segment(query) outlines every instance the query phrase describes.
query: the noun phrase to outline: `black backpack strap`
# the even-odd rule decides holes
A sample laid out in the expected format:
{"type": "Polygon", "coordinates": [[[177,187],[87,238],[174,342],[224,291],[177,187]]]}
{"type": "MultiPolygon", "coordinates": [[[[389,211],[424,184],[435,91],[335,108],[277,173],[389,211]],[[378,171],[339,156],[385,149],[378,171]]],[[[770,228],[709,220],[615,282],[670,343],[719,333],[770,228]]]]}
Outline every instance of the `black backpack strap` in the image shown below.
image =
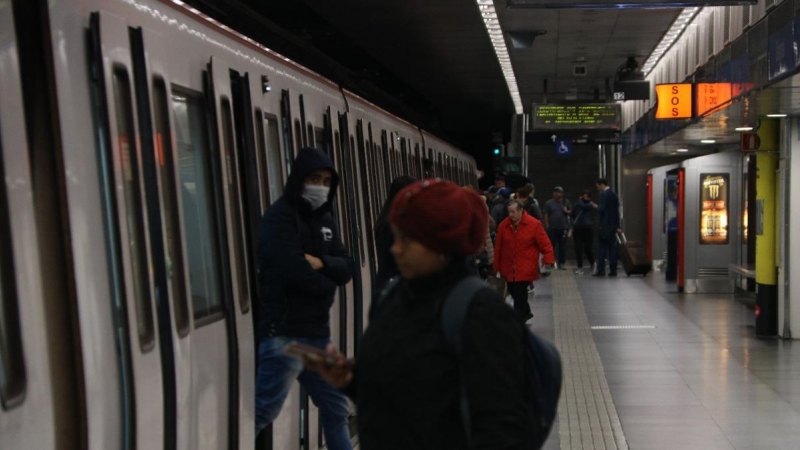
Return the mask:
{"type": "Polygon", "coordinates": [[[466,434],[467,448],[471,448],[471,429],[468,399],[462,364],[463,344],[462,336],[467,310],[472,299],[479,290],[489,288],[478,276],[469,276],[459,282],[447,296],[442,307],[442,328],[445,339],[457,356],[459,363],[459,407],[466,434]]]}

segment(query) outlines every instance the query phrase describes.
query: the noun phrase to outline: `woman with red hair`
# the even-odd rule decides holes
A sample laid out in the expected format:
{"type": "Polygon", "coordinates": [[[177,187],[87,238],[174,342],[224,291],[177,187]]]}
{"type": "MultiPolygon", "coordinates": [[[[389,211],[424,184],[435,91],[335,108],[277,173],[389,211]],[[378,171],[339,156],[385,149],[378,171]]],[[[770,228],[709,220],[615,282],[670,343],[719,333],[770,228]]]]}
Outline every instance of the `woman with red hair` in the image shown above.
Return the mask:
{"type": "Polygon", "coordinates": [[[332,385],[343,390],[357,404],[360,447],[365,450],[410,449],[527,449],[532,416],[529,404],[525,399],[529,390],[525,380],[525,331],[514,313],[492,289],[478,289],[469,300],[461,331],[461,350],[457,353],[444,336],[441,311],[444,301],[461,281],[472,275],[465,260],[484,246],[487,224],[486,209],[478,195],[445,181],[428,180],[412,184],[398,193],[392,205],[390,220],[395,239],[391,250],[402,278],[389,284],[362,339],[356,361],[347,361],[334,349],[329,349],[327,363],[305,359],[306,367],[317,371],[332,385]],[[468,409],[460,403],[465,398],[468,409]]]}

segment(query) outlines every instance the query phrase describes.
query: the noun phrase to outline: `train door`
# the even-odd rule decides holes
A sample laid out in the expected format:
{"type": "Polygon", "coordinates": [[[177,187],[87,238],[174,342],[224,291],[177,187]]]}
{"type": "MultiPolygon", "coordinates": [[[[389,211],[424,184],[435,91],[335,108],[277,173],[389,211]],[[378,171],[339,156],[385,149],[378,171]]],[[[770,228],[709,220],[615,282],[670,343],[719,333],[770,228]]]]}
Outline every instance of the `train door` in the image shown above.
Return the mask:
{"type": "MultiPolygon", "coordinates": [[[[36,134],[38,124],[30,121],[35,117],[40,123],[49,119],[35,116],[38,111],[45,115],[51,111],[40,111],[26,99],[23,107],[23,84],[30,94],[39,81],[47,83],[46,70],[31,60],[32,54],[17,46],[12,9],[13,5],[7,2],[0,10],[0,75],[0,449],[76,449],[82,412],[79,408],[73,366],[79,364],[80,359],[72,357],[69,338],[70,316],[69,305],[75,300],[71,290],[65,287],[66,269],[60,260],[62,231],[59,210],[56,177],[50,176],[55,170],[55,153],[52,140],[42,145],[42,135],[36,134]],[[23,81],[24,73],[35,70],[38,78],[23,81]],[[48,207],[42,211],[43,196],[48,207]]],[[[32,23],[25,23],[27,33],[37,33],[32,23]]],[[[44,102],[47,109],[48,94],[38,91],[44,102]]]]}
{"type": "Polygon", "coordinates": [[[106,204],[106,235],[111,263],[110,274],[113,283],[112,296],[115,325],[118,331],[119,365],[123,390],[123,448],[151,449],[163,447],[164,390],[161,366],[161,352],[155,312],[156,293],[154,288],[148,210],[146,202],[138,111],[128,27],[124,20],[106,13],[94,13],[91,20],[92,58],[101,141],[100,153],[103,179],[103,193],[106,204]]]}
{"type": "Polygon", "coordinates": [[[342,184],[340,193],[345,197],[344,206],[346,211],[348,227],[341,233],[348,236],[349,251],[354,261],[353,285],[353,298],[341,303],[340,324],[343,353],[349,357],[356,356],[356,343],[361,331],[358,327],[361,321],[363,305],[362,262],[364,258],[362,240],[362,229],[360,221],[360,213],[356,187],[357,177],[355,173],[353,160],[354,156],[355,139],[350,136],[349,119],[349,113],[339,114],[340,148],[340,179],[345,180],[342,184]],[[349,326],[347,318],[354,317],[354,326],[349,326]],[[350,303],[352,308],[347,308],[350,303]]]}
{"type": "MultiPolygon", "coordinates": [[[[358,151],[357,155],[359,172],[357,177],[360,181],[362,202],[361,203],[364,216],[366,232],[361,234],[366,238],[364,245],[368,248],[367,257],[368,273],[370,282],[368,289],[364,289],[363,298],[368,299],[372,299],[372,289],[377,271],[377,251],[375,245],[373,215],[372,211],[375,207],[371,203],[371,193],[372,187],[369,181],[367,155],[367,148],[369,142],[364,132],[363,120],[359,119],[357,123],[357,131],[358,151]]],[[[361,311],[357,311],[356,322],[356,349],[358,349],[358,343],[363,332],[363,324],[366,322],[369,305],[362,305],[361,311]]]]}
{"type": "MultiPolygon", "coordinates": [[[[215,130],[218,149],[222,200],[220,210],[225,216],[224,226],[226,239],[222,243],[222,248],[227,249],[229,276],[227,280],[228,300],[226,304],[229,313],[226,325],[229,359],[228,390],[228,404],[229,448],[249,447],[254,440],[254,376],[255,372],[253,323],[251,313],[250,261],[248,257],[245,207],[246,195],[242,190],[241,174],[245,173],[236,144],[233,112],[235,105],[232,93],[230,69],[225,62],[212,57],[208,70],[211,76],[209,81],[216,118],[215,130]]],[[[249,136],[244,138],[252,144],[252,127],[249,136]]],[[[246,98],[249,107],[249,97],[246,98]]]]}

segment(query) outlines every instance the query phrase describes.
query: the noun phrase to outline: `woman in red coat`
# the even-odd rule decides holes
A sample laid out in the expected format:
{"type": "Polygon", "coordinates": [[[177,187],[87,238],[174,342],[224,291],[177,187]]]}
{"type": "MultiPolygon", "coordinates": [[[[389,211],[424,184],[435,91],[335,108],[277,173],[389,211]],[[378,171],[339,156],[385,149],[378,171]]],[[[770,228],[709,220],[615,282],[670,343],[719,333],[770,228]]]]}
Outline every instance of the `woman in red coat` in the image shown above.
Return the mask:
{"type": "Polygon", "coordinates": [[[538,261],[540,253],[544,255],[544,265],[551,266],[555,263],[552,245],[545,230],[540,221],[527,214],[521,204],[514,200],[508,204],[509,217],[504,220],[497,227],[495,247],[494,270],[499,272],[507,284],[509,292],[514,301],[514,308],[524,323],[533,317],[528,302],[527,288],[530,283],[540,278],[538,261]]]}

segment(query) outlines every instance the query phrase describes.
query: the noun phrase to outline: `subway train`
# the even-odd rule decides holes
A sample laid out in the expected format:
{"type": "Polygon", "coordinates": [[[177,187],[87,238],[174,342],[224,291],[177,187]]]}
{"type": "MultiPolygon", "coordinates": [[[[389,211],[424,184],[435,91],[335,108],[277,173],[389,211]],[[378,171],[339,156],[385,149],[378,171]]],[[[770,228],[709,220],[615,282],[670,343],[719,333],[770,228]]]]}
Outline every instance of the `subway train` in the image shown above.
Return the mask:
{"type": "MultiPolygon", "coordinates": [[[[0,185],[0,440],[1,449],[180,450],[254,449],[255,349],[252,319],[258,309],[255,256],[257,224],[264,210],[281,195],[295,153],[304,145],[323,149],[332,156],[342,180],[334,211],[344,240],[356,263],[354,281],[339,290],[332,312],[332,338],[347,356],[357,356],[372,293],[371,281],[377,270],[372,229],[392,179],[401,174],[446,178],[461,184],[477,185],[475,160],[457,148],[176,0],[84,0],[44,1],[11,0],[0,3],[0,171],[5,182],[0,185]]],[[[323,447],[317,411],[296,385],[263,448],[313,449],[323,447]]]]}

